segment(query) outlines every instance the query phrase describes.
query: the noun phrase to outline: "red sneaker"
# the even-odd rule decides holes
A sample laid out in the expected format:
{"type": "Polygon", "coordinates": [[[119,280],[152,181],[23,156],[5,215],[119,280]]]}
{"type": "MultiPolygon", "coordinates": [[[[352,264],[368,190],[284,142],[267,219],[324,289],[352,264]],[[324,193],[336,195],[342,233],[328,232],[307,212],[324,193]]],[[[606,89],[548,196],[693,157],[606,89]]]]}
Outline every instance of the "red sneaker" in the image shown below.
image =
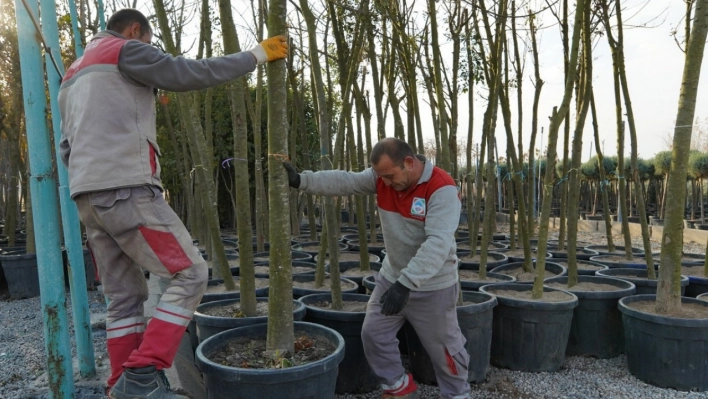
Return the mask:
{"type": "Polygon", "coordinates": [[[411,374],[406,374],[402,379],[399,387],[388,389],[384,389],[381,399],[385,399],[395,398],[400,399],[417,399],[418,397],[417,385],[416,385],[411,374]]]}

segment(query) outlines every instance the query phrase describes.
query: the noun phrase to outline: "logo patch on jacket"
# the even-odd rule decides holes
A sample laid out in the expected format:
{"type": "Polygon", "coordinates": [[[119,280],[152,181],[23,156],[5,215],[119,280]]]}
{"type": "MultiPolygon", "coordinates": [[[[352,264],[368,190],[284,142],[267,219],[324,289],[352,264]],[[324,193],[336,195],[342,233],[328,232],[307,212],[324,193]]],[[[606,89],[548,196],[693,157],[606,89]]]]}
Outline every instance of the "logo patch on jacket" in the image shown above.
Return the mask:
{"type": "Polygon", "coordinates": [[[412,203],[411,209],[410,211],[411,215],[424,217],[426,214],[426,200],[423,198],[418,197],[414,197],[412,203]]]}

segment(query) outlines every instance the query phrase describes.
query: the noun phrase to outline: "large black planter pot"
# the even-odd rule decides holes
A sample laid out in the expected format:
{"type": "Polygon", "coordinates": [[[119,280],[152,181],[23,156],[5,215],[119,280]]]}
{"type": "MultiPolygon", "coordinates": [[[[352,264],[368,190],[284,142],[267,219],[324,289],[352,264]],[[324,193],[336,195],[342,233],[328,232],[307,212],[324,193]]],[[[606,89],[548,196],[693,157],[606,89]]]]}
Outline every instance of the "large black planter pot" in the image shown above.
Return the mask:
{"type": "MultiPolygon", "coordinates": [[[[339,365],[339,371],[336,384],[336,393],[363,393],[375,390],[378,386],[378,380],[371,370],[365,356],[361,336],[362,327],[366,312],[348,312],[325,309],[310,305],[319,302],[331,302],[331,293],[323,294],[310,294],[299,299],[307,309],[305,321],[314,323],[328,327],[341,334],[345,342],[345,357],[339,365]]],[[[367,303],[370,296],[358,294],[342,294],[343,301],[350,301],[367,303]]]]}
{"type": "MultiPolygon", "coordinates": [[[[510,263],[522,262],[526,259],[525,258],[524,256],[518,256],[510,255],[508,252],[504,254],[508,257],[510,263]]],[[[537,250],[533,248],[532,253],[532,259],[534,263],[536,262],[537,258],[537,250]]],[[[550,259],[552,258],[552,254],[548,251],[546,254],[546,260],[550,259]]]]}
{"type": "Polygon", "coordinates": [[[362,285],[365,289],[367,294],[371,293],[375,287],[375,276],[371,275],[372,276],[367,276],[362,279],[362,285]]]}
{"type": "MultiPolygon", "coordinates": [[[[625,350],[627,357],[629,371],[640,380],[656,386],[684,391],[708,391],[708,319],[690,319],[661,316],[632,309],[629,305],[634,302],[647,301],[655,302],[656,295],[636,295],[623,298],[619,301],[619,308],[622,313],[625,336],[625,350]]],[[[692,298],[682,297],[682,303],[696,303],[708,308],[708,302],[692,298]]]]}
{"type": "MultiPolygon", "coordinates": [[[[330,293],[330,286],[328,282],[325,282],[325,284],[322,288],[318,289],[300,288],[302,287],[293,286],[293,299],[298,299],[309,294],[330,293]]],[[[351,280],[341,277],[340,276],[342,293],[357,293],[359,285],[351,280]]],[[[292,277],[293,282],[306,282],[315,280],[315,276],[311,274],[309,275],[298,275],[292,277]]]]}
{"type": "MultiPolygon", "coordinates": [[[[622,354],[624,347],[624,338],[621,314],[618,309],[617,304],[620,299],[634,294],[636,287],[630,282],[607,277],[593,276],[578,276],[578,282],[605,284],[617,287],[617,290],[609,291],[581,291],[577,289],[564,289],[578,296],[578,306],[574,309],[572,323],[566,351],[567,355],[593,356],[599,358],[612,358],[622,354]]],[[[568,277],[563,276],[546,280],[545,284],[559,283],[567,288],[568,277]]]]}
{"type": "MultiPolygon", "coordinates": [[[[598,251],[577,248],[576,253],[576,260],[590,260],[591,257],[599,255],[598,251]]],[[[568,255],[567,248],[562,251],[557,250],[557,244],[553,246],[549,243],[548,246],[547,251],[551,254],[554,259],[567,259],[568,255]]]]}
{"type": "MultiPolygon", "coordinates": [[[[595,262],[588,260],[582,260],[578,259],[576,262],[578,275],[595,276],[597,271],[602,270],[606,270],[610,268],[605,265],[595,262]],[[583,268],[583,265],[592,267],[583,268]]],[[[554,258],[554,263],[557,263],[564,267],[568,270],[567,259],[558,259],[554,258]]]]}
{"type": "MultiPolygon", "coordinates": [[[[487,252],[487,262],[486,269],[491,270],[497,267],[508,263],[509,259],[505,254],[492,251],[487,252]]],[[[458,256],[460,258],[459,262],[460,266],[459,267],[460,269],[475,270],[479,270],[479,266],[480,264],[479,260],[466,260],[463,258],[469,256],[469,254],[462,254],[462,257],[458,256]]],[[[477,250],[477,255],[479,255],[481,251],[477,250]]]]}
{"type": "MultiPolygon", "coordinates": [[[[615,245],[615,253],[609,252],[607,245],[591,245],[584,247],[584,250],[599,252],[599,255],[624,255],[624,246],[615,245]]],[[[644,254],[643,249],[632,247],[632,253],[636,256],[640,256],[644,254]]]]}
{"type": "Polygon", "coordinates": [[[36,254],[26,254],[22,251],[3,253],[0,257],[0,261],[8,287],[9,294],[11,298],[15,299],[30,298],[40,296],[40,289],[36,254]]]}
{"type": "MultiPolygon", "coordinates": [[[[305,252],[297,251],[292,250],[291,253],[291,259],[294,261],[312,262],[313,256],[305,252]]],[[[270,252],[266,251],[264,252],[257,252],[253,254],[254,264],[260,264],[269,262],[269,258],[270,252]]]]}
{"type": "Polygon", "coordinates": [[[210,356],[219,351],[230,342],[258,339],[265,340],[267,331],[267,324],[260,324],[229,330],[213,336],[200,344],[195,354],[195,361],[203,376],[208,399],[280,399],[286,397],[290,399],[323,399],[334,398],[339,363],[344,359],[345,339],[337,332],[331,329],[317,324],[302,322],[294,322],[295,333],[303,332],[326,339],[337,347],[332,354],[320,360],[304,365],[294,367],[277,369],[256,369],[227,367],[209,360],[210,356]]]}
{"type": "MultiPolygon", "coordinates": [[[[608,266],[609,269],[625,268],[642,269],[646,269],[647,265],[644,257],[635,256],[633,261],[627,261],[621,262],[617,261],[617,255],[597,255],[590,258],[591,261],[608,266]]],[[[656,260],[654,263],[657,264],[656,260]]]]}
{"type": "MultiPolygon", "coordinates": [[[[491,356],[491,364],[507,369],[530,372],[557,371],[563,364],[573,316],[573,311],[579,301],[574,294],[567,292],[569,300],[559,302],[550,302],[534,301],[501,296],[497,295],[498,305],[494,308],[491,356]]],[[[480,292],[496,295],[495,293],[505,290],[530,291],[533,287],[528,284],[515,284],[498,284],[480,287],[480,292]]],[[[559,291],[548,287],[544,287],[544,292],[559,291]]]]}
{"type": "MultiPolygon", "coordinates": [[[[227,299],[236,299],[240,298],[240,291],[235,291],[224,292],[214,293],[210,293],[208,292],[204,294],[200,302],[200,303],[204,303],[227,299]]],[[[264,287],[262,288],[256,288],[256,297],[267,297],[268,295],[269,287],[264,287]]],[[[223,284],[223,280],[209,280],[207,286],[212,286],[216,285],[223,284]]],[[[237,280],[238,276],[233,279],[237,280]]]]}
{"type": "MultiPolygon", "coordinates": [[[[463,301],[473,303],[456,307],[459,326],[466,341],[465,348],[470,357],[468,368],[468,382],[475,383],[485,381],[489,367],[492,333],[493,309],[497,304],[496,296],[479,292],[463,292],[463,301]]],[[[407,334],[408,349],[411,371],[416,381],[425,384],[437,384],[431,360],[418,337],[411,327],[411,334],[407,334]]]]}
{"type": "MultiPolygon", "coordinates": [[[[301,261],[291,260],[291,273],[293,276],[300,275],[311,275],[315,274],[317,265],[311,261],[301,261]]],[[[265,261],[254,264],[254,267],[258,267],[261,269],[264,267],[268,267],[268,272],[265,272],[256,270],[255,275],[256,278],[269,278],[269,261],[265,261]]],[[[238,270],[240,275],[240,267],[238,270]]]]}
{"type": "MultiPolygon", "coordinates": [[[[207,310],[216,307],[240,303],[240,299],[230,299],[203,303],[198,306],[193,316],[193,319],[196,325],[196,332],[199,344],[214,335],[230,329],[258,324],[268,323],[268,316],[246,317],[225,317],[213,316],[203,313],[207,310]]],[[[295,321],[299,321],[303,319],[305,315],[306,309],[302,303],[297,301],[293,301],[293,316],[295,321]]],[[[268,297],[257,297],[256,302],[268,302],[268,297]]]]}
{"type": "MultiPolygon", "coordinates": [[[[382,259],[381,251],[385,249],[385,245],[382,239],[377,245],[371,245],[371,243],[368,243],[367,248],[367,252],[371,253],[378,256],[382,259]]],[[[359,239],[355,240],[349,240],[347,243],[351,251],[360,251],[359,239]]]]}
{"type": "MultiPolygon", "coordinates": [[[[648,274],[646,269],[637,269],[627,268],[623,269],[612,269],[597,271],[595,275],[600,276],[611,277],[631,282],[636,286],[636,295],[642,295],[646,294],[655,296],[657,287],[658,280],[651,280],[647,279],[648,274]]],[[[681,294],[684,295],[686,287],[689,283],[688,277],[681,275],[681,294]]]]}
{"type": "MultiPolygon", "coordinates": [[[[304,242],[295,244],[290,247],[294,251],[304,252],[310,254],[314,259],[314,256],[318,255],[319,251],[316,247],[320,247],[318,246],[322,244],[318,241],[313,242],[304,242]]],[[[346,251],[349,247],[349,245],[340,242],[339,245],[340,251],[346,251]]]]}
{"type": "MultiPolygon", "coordinates": [[[[548,276],[544,280],[549,278],[563,276],[567,275],[567,269],[564,267],[556,263],[550,262],[546,259],[545,266],[545,271],[549,273],[553,273],[553,275],[548,274],[548,276]]],[[[523,268],[523,262],[515,262],[502,265],[491,270],[492,273],[501,274],[507,274],[512,271],[519,270],[523,268]]],[[[529,280],[520,280],[517,278],[517,283],[533,283],[533,278],[529,280]]],[[[532,262],[535,269],[536,264],[536,261],[532,262]]],[[[535,277],[535,271],[534,274],[535,277]]]]}
{"type": "Polygon", "coordinates": [[[688,274],[689,283],[685,291],[685,296],[692,297],[696,297],[701,294],[708,293],[708,277],[704,277],[701,273],[703,269],[703,265],[682,266],[685,268],[696,269],[700,272],[696,275],[693,273],[688,274]]]}
{"type": "MultiPolygon", "coordinates": [[[[478,291],[481,286],[500,283],[511,283],[516,282],[516,278],[508,275],[489,272],[486,273],[487,279],[483,280],[465,280],[461,274],[459,279],[462,291],[478,291]]],[[[469,270],[475,272],[479,272],[479,265],[471,266],[460,267],[459,273],[464,273],[464,270],[469,270]]]]}
{"type": "MultiPolygon", "coordinates": [[[[83,256],[87,290],[95,290],[97,285],[101,284],[96,277],[96,270],[91,253],[87,248],[83,248],[83,256]]],[[[62,256],[64,271],[65,284],[67,287],[70,286],[70,282],[71,278],[68,267],[69,265],[68,258],[68,254],[66,249],[62,249],[62,256]]]]}
{"type": "MultiPolygon", "coordinates": [[[[345,274],[348,270],[360,267],[360,261],[345,261],[339,263],[340,275],[342,277],[355,282],[359,285],[357,292],[361,294],[366,294],[366,288],[363,284],[363,280],[365,276],[349,276],[345,274]]],[[[378,272],[382,266],[381,262],[376,262],[370,261],[370,269],[373,271],[371,275],[373,277],[374,272],[378,272]]],[[[328,263],[325,267],[325,270],[328,274],[330,270],[330,266],[328,263]]]]}

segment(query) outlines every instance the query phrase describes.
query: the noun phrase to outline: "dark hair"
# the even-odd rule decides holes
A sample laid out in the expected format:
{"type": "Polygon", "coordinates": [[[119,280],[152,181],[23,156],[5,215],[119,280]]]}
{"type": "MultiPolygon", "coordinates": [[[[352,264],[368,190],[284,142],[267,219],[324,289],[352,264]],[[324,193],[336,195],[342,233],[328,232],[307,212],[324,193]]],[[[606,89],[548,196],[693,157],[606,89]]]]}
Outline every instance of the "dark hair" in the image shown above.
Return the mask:
{"type": "Polygon", "coordinates": [[[380,141],[373,147],[370,159],[372,165],[378,164],[382,155],[387,155],[396,166],[403,167],[405,158],[408,157],[415,157],[415,154],[412,148],[404,141],[397,138],[389,137],[380,141]]]}
{"type": "Polygon", "coordinates": [[[127,8],[126,9],[122,9],[116,12],[112,15],[107,23],[107,30],[111,30],[116,32],[121,33],[127,28],[131,26],[134,23],[140,23],[140,32],[143,36],[152,32],[148,19],[139,11],[135,9],[127,8]]]}

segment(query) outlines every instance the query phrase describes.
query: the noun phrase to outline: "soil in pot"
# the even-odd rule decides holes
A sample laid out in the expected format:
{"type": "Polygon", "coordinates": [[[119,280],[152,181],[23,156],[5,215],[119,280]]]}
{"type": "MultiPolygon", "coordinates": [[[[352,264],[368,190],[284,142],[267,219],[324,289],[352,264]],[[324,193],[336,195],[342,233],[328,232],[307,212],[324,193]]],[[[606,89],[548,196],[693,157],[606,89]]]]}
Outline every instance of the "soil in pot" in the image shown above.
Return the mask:
{"type": "MultiPolygon", "coordinates": [[[[240,302],[238,302],[220,306],[214,306],[209,308],[202,311],[205,315],[217,317],[224,317],[239,318],[248,317],[241,311],[240,302]]],[[[267,316],[268,312],[268,302],[257,302],[256,309],[256,316],[267,316]]]]}
{"type": "MultiPolygon", "coordinates": [[[[361,259],[361,254],[357,251],[344,251],[339,253],[339,262],[360,261],[361,259]]],[[[369,253],[368,255],[370,262],[378,262],[381,260],[377,255],[369,253]]],[[[325,259],[325,263],[329,264],[329,255],[325,259]]],[[[316,263],[318,259],[318,255],[313,258],[316,263]]]]}
{"type": "MultiPolygon", "coordinates": [[[[502,274],[514,277],[518,283],[533,283],[535,276],[535,271],[529,272],[524,271],[523,264],[519,262],[512,263],[503,265],[491,270],[494,273],[502,274]]],[[[567,272],[564,267],[553,262],[546,261],[546,266],[544,275],[544,279],[546,279],[566,274],[567,272]]],[[[535,260],[532,265],[535,267],[535,260]]]]}
{"type": "MultiPolygon", "coordinates": [[[[636,287],[636,295],[651,294],[656,294],[658,280],[648,278],[647,270],[645,269],[625,268],[627,269],[615,269],[601,270],[596,273],[596,275],[617,278],[632,282],[636,287]]],[[[681,293],[684,294],[689,282],[688,277],[681,275],[681,293]]]]}
{"type": "Polygon", "coordinates": [[[636,302],[627,303],[627,307],[638,311],[644,313],[660,316],[677,318],[688,319],[708,319],[708,307],[697,303],[683,302],[681,308],[680,312],[665,314],[658,314],[655,309],[656,305],[655,301],[638,301],[636,302]]]}
{"type": "Polygon", "coordinates": [[[478,271],[468,270],[459,270],[460,280],[473,281],[484,281],[490,284],[498,282],[512,282],[513,277],[499,274],[491,273],[487,273],[485,280],[480,280],[478,271]]]}
{"type": "MultiPolygon", "coordinates": [[[[232,291],[227,291],[222,281],[220,282],[211,284],[207,286],[206,294],[217,294],[230,292],[232,291]]],[[[266,279],[256,278],[255,285],[256,289],[268,287],[269,281],[266,279]]],[[[234,280],[236,287],[234,292],[239,291],[240,283],[239,279],[235,278],[234,280]]]]}
{"type": "Polygon", "coordinates": [[[324,358],[332,354],[336,348],[332,343],[315,335],[300,334],[295,337],[295,348],[294,353],[287,352],[271,353],[266,350],[266,341],[246,338],[231,341],[222,347],[220,351],[214,353],[209,359],[224,366],[240,368],[257,369],[279,369],[305,365],[324,358]]]}
{"type": "MultiPolygon", "coordinates": [[[[338,309],[335,311],[348,312],[366,312],[367,302],[355,301],[348,301],[344,300],[342,303],[342,309],[338,309]]],[[[310,306],[325,310],[334,310],[332,307],[332,303],[328,301],[318,301],[320,302],[309,303],[306,305],[310,306]]]]}
{"type": "MultiPolygon", "coordinates": [[[[324,280],[323,286],[318,288],[316,285],[315,281],[293,281],[293,287],[295,287],[308,290],[330,292],[331,281],[328,275],[324,280]]],[[[358,285],[348,280],[342,280],[342,292],[358,288],[358,285]]]]}
{"type": "MultiPolygon", "coordinates": [[[[308,262],[301,262],[293,261],[291,267],[291,274],[293,275],[311,273],[315,273],[316,264],[308,262]]],[[[258,277],[269,277],[269,265],[267,264],[254,265],[255,273],[258,277]]]]}

